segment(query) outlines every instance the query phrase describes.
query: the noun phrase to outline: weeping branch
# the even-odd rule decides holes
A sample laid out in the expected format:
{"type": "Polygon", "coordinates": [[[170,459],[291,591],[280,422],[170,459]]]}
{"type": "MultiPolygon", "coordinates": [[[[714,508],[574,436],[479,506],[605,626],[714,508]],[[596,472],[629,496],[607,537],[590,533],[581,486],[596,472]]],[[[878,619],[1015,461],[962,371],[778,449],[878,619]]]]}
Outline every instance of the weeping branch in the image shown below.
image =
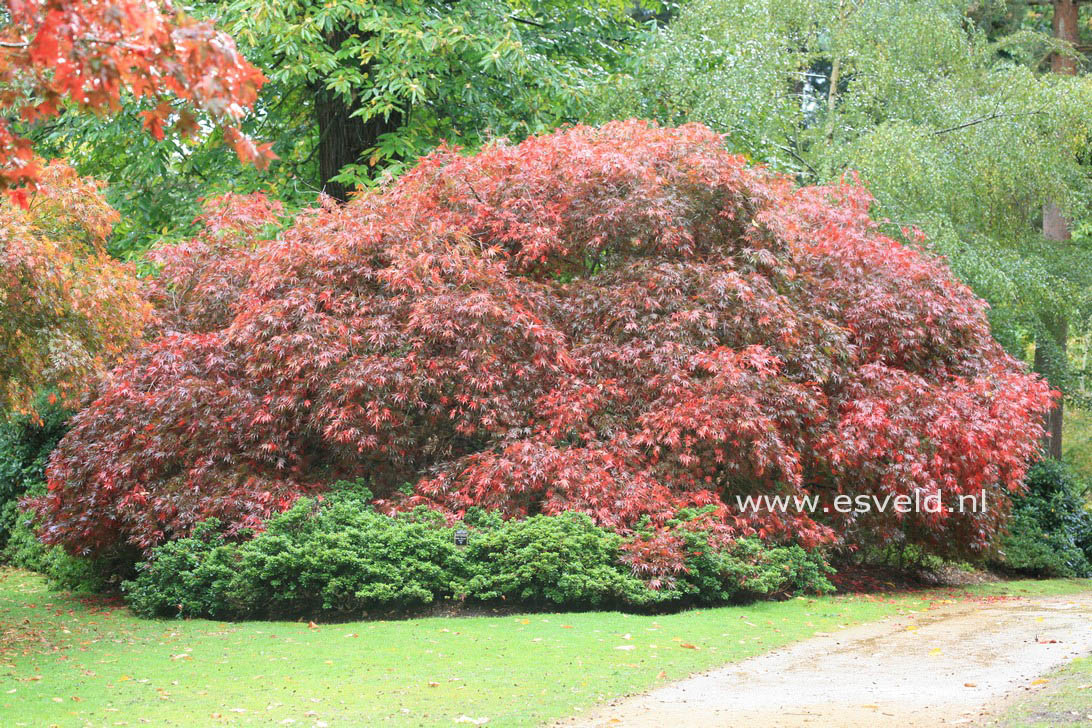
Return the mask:
{"type": "Polygon", "coordinates": [[[974,119],[946,128],[932,132],[934,136],[937,136],[971,127],[980,124],[999,119],[1008,118],[1018,118],[1037,115],[1043,113],[1044,109],[1039,109],[1034,111],[1019,113],[1014,113],[994,112],[988,115],[974,119]]]}

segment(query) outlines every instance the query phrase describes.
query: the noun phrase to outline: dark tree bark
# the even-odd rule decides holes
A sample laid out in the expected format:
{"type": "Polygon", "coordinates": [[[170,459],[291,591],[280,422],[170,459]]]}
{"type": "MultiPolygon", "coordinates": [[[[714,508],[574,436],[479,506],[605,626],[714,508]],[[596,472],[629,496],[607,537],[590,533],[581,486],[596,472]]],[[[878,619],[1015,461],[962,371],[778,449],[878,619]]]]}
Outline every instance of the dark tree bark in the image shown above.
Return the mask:
{"type": "MultiPolygon", "coordinates": [[[[1050,330],[1036,342],[1033,370],[1049,379],[1063,367],[1067,352],[1068,330],[1068,323],[1064,318],[1051,323],[1050,330]],[[1053,357],[1057,357],[1062,361],[1055,361],[1053,357]],[[1053,351],[1053,356],[1047,354],[1053,351]]],[[[1064,409],[1064,404],[1060,400],[1055,407],[1047,414],[1045,423],[1046,431],[1043,443],[1043,448],[1048,456],[1055,459],[1062,459],[1062,432],[1064,409]]]]}
{"type": "MultiPolygon", "coordinates": [[[[1060,367],[1064,367],[1067,345],[1068,330],[1067,321],[1060,319],[1048,325],[1051,342],[1037,341],[1034,370],[1047,376],[1060,367]],[[1062,360],[1053,364],[1042,354],[1051,343],[1062,360]]],[[[1069,42],[1075,46],[1079,43],[1078,16],[1078,3],[1074,0],[1054,0],[1052,28],[1054,37],[1069,42]]],[[[1070,223],[1054,203],[1047,203],[1043,208],[1043,235],[1049,240],[1062,242],[1070,240],[1070,223]]],[[[1056,407],[1048,414],[1046,425],[1047,431],[1043,447],[1049,456],[1060,459],[1062,455],[1062,439],[1063,405],[1060,400],[1056,407]]],[[[1051,60],[1052,70],[1056,73],[1070,75],[1077,74],[1075,58],[1055,54],[1051,60]]]]}
{"type": "MultiPolygon", "coordinates": [[[[1078,12],[1078,2],[1074,0],[1054,0],[1053,5],[1053,17],[1052,24],[1053,34],[1055,38],[1069,42],[1075,46],[1079,45],[1078,12]]],[[[1055,54],[1051,60],[1052,72],[1069,75],[1075,75],[1077,71],[1076,60],[1072,57],[1055,54]]]]}
{"type": "MultiPolygon", "coordinates": [[[[356,101],[349,102],[340,94],[326,89],[320,81],[313,86],[314,102],[314,112],[320,135],[318,154],[320,185],[326,193],[340,202],[346,202],[353,191],[351,187],[339,182],[331,181],[345,166],[360,162],[365,152],[377,144],[380,135],[398,129],[402,123],[402,115],[394,112],[386,118],[377,117],[366,120],[352,114],[360,108],[356,101]]],[[[326,41],[331,48],[338,48],[348,38],[348,34],[338,33],[330,36],[326,41]]]]}

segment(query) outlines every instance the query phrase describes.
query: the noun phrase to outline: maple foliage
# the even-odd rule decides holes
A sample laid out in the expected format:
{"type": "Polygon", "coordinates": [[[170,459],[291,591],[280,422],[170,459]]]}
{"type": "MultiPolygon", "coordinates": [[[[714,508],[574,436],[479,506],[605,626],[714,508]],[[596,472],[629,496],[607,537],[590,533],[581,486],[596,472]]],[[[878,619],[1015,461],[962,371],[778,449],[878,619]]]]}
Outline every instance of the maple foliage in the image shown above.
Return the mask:
{"type": "Polygon", "coordinates": [[[690,524],[724,540],[748,536],[814,545],[906,541],[954,552],[984,549],[1005,519],[1001,496],[981,513],[955,509],[959,494],[1018,490],[1053,393],[991,339],[982,301],[954,279],[943,261],[880,234],[869,216],[870,195],[854,182],[804,189],[725,150],[719,136],[701,125],[661,128],[634,121],[571,129],[466,156],[442,148],[382,190],[305,213],[275,241],[222,249],[214,270],[229,271],[207,294],[221,315],[165,334],[115,371],[110,388],[77,417],[51,462],[48,496],[37,502],[46,541],[91,553],[125,540],[144,549],[187,533],[196,521],[215,515],[237,532],[339,478],[366,477],[384,509],[429,505],[456,517],[477,505],[510,517],[578,511],[633,538],[626,548],[626,562],[659,583],[679,569],[684,541],[667,524],[685,510],[690,524]],[[824,513],[740,510],[735,495],[818,495],[826,505],[836,495],[941,494],[941,512],[824,513]]]}
{"type": "Polygon", "coordinates": [[[193,240],[154,248],[145,257],[159,267],[158,275],[145,279],[144,297],[156,307],[155,330],[161,332],[210,332],[224,327],[231,321],[234,305],[247,282],[263,229],[278,224],[284,206],[278,201],[269,199],[263,192],[248,195],[226,194],[203,201],[203,210],[196,220],[202,231],[193,240]]]}
{"type": "MultiPolygon", "coordinates": [[[[269,144],[258,145],[235,126],[255,100],[265,77],[239,54],[232,39],[209,24],[186,17],[167,0],[8,0],[4,3],[5,23],[0,29],[0,107],[29,122],[58,115],[66,103],[87,110],[118,111],[123,92],[155,104],[141,113],[145,128],[161,140],[168,125],[187,135],[198,132],[197,112],[202,112],[224,130],[224,135],[242,160],[262,165],[272,157],[269,144]]],[[[40,164],[34,157],[30,141],[16,133],[7,119],[0,117],[0,187],[22,205],[26,200],[26,185],[33,185],[40,174],[40,164]]]]}
{"type": "Polygon", "coordinates": [[[0,408],[28,413],[34,393],[48,384],[56,387],[61,397],[72,401],[98,373],[111,366],[137,340],[152,311],[142,298],[134,267],[111,259],[104,245],[118,214],[104,201],[97,183],[81,178],[68,166],[55,161],[42,170],[39,184],[25,209],[4,198],[0,205],[0,408]]]}

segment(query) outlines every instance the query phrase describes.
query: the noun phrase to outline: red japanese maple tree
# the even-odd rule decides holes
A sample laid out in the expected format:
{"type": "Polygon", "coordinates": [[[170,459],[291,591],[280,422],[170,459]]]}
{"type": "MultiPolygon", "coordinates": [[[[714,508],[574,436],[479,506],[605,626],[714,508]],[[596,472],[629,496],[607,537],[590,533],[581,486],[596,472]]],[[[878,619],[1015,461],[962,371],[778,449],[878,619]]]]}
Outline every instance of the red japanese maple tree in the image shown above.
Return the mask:
{"type": "Polygon", "coordinates": [[[725,151],[720,136],[697,124],[668,130],[638,122],[615,122],[598,129],[580,127],[463,157],[450,148],[436,152],[392,185],[347,204],[307,212],[276,241],[221,248],[217,267],[231,275],[201,278],[218,315],[189,328],[178,324],[114,373],[111,388],[77,417],[51,462],[48,496],[37,502],[47,541],[90,553],[123,541],[145,548],[186,533],[197,520],[216,515],[237,531],[338,478],[367,477],[384,508],[431,505],[456,516],[475,505],[513,516],[577,510],[618,531],[653,530],[631,544],[627,559],[651,573],[674,569],[683,542],[661,527],[686,507],[706,507],[702,524],[728,538],[750,534],[807,544],[906,541],[954,552],[983,549],[1004,519],[1004,491],[1017,489],[1037,444],[1052,392],[991,339],[982,301],[954,279],[943,260],[883,236],[869,217],[870,196],[857,184],[805,189],[725,151]],[[938,513],[741,511],[736,495],[816,495],[827,505],[837,495],[939,494],[944,506],[938,513]],[[990,494],[985,512],[961,512],[956,506],[960,493],[990,494]]]}
{"type": "MultiPolygon", "coordinates": [[[[0,109],[29,121],[56,115],[66,103],[87,110],[118,110],[123,92],[154,101],[156,106],[142,113],[146,127],[159,139],[168,123],[187,135],[199,127],[194,112],[202,112],[223,128],[225,137],[235,148],[241,159],[263,164],[273,156],[269,144],[257,145],[234,126],[256,99],[265,76],[239,54],[232,39],[206,22],[198,22],[183,15],[167,0],[6,0],[3,6],[6,16],[0,28],[0,109]]],[[[0,188],[25,205],[25,185],[35,183],[40,173],[29,140],[15,134],[6,118],[0,117],[0,188]]]]}

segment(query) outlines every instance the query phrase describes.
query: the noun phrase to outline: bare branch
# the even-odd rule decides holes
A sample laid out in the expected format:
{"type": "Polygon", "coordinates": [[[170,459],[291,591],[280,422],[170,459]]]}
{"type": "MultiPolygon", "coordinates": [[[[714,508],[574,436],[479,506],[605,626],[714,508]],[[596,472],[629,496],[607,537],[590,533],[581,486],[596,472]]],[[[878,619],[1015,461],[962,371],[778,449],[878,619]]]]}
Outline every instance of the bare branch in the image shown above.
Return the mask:
{"type": "Polygon", "coordinates": [[[932,135],[940,135],[974,126],[983,123],[1002,118],[1017,118],[1036,115],[1043,113],[1043,109],[1039,109],[1034,111],[1016,114],[1009,113],[995,112],[985,116],[974,119],[946,128],[934,131],[932,135]]]}

